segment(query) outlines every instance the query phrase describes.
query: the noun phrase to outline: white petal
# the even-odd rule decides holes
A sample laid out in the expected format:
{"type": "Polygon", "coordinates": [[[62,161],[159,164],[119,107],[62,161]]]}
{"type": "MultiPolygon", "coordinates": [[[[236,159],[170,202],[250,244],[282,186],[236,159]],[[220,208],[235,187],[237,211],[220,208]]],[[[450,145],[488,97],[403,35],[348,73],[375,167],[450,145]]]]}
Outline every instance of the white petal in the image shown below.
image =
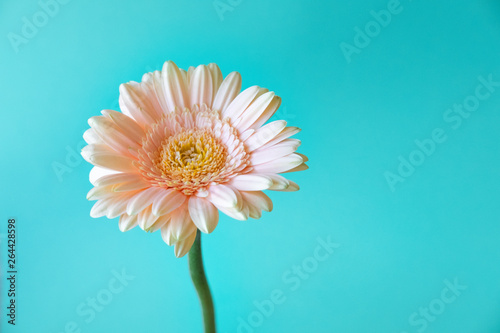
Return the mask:
{"type": "Polygon", "coordinates": [[[288,180],[289,184],[290,185],[283,189],[274,189],[272,190],[279,191],[287,192],[298,191],[300,189],[299,185],[292,181],[288,180]]]}
{"type": "Polygon", "coordinates": [[[232,179],[228,184],[233,186],[237,189],[241,191],[256,191],[263,190],[267,189],[273,185],[272,179],[264,175],[254,174],[241,174],[243,175],[238,175],[232,179]]]}
{"type": "Polygon", "coordinates": [[[275,98],[278,99],[273,92],[266,92],[255,100],[251,104],[238,119],[234,124],[235,128],[241,133],[247,129],[258,119],[271,103],[275,98]]]}
{"type": "Polygon", "coordinates": [[[117,171],[128,172],[137,172],[137,168],[133,164],[133,160],[130,158],[112,150],[105,145],[92,144],[83,148],[81,153],[84,158],[89,162],[97,166],[117,171]]]}
{"type": "MultiPolygon", "coordinates": [[[[271,140],[262,146],[262,149],[270,147],[276,144],[301,131],[301,129],[297,127],[286,127],[271,140]]],[[[265,125],[263,128],[268,125],[265,125]]]]}
{"type": "Polygon", "coordinates": [[[240,92],[241,88],[241,75],[237,72],[232,72],[226,77],[220,86],[215,96],[213,104],[212,109],[220,111],[224,113],[225,110],[240,92]]]}
{"type": "Polygon", "coordinates": [[[127,214],[122,214],[119,220],[119,229],[123,232],[125,232],[132,229],[137,226],[137,215],[130,216],[127,214]]]}
{"type": "Polygon", "coordinates": [[[219,185],[210,186],[209,190],[209,194],[207,198],[215,205],[224,207],[231,208],[240,206],[241,202],[239,199],[239,192],[234,188],[230,186],[226,185],[219,184],[219,185]]]}
{"type": "Polygon", "coordinates": [[[295,152],[301,143],[299,139],[287,139],[275,145],[268,148],[262,149],[258,149],[252,152],[250,161],[253,165],[260,164],[272,161],[295,152]]]}
{"type": "MultiPolygon", "coordinates": [[[[219,67],[214,63],[211,63],[207,66],[210,71],[212,79],[213,94],[211,100],[213,101],[222,82],[223,82],[223,78],[222,73],[219,67]]],[[[207,105],[210,107],[213,105],[207,105]]]]}
{"type": "Polygon", "coordinates": [[[280,175],[274,174],[267,174],[265,175],[269,177],[272,179],[273,183],[273,185],[268,189],[270,190],[274,190],[278,191],[280,190],[284,190],[290,186],[290,181],[288,180],[284,177],[280,175]]]}
{"type": "Polygon", "coordinates": [[[255,210],[261,211],[263,210],[268,212],[272,211],[273,207],[272,201],[266,194],[261,191],[251,191],[247,192],[242,190],[241,194],[246,204],[251,207],[250,211],[255,210]]]}
{"type": "Polygon", "coordinates": [[[182,193],[176,190],[168,189],[169,190],[164,190],[158,193],[154,200],[152,211],[156,216],[160,216],[165,215],[171,212],[176,209],[184,203],[188,198],[182,193]]]}
{"type": "Polygon", "coordinates": [[[170,216],[168,215],[162,215],[164,216],[157,217],[156,221],[148,228],[145,228],[144,230],[151,233],[155,232],[164,226],[169,222],[170,218],[170,216]]]}
{"type": "MultiPolygon", "coordinates": [[[[166,233],[170,234],[166,237],[174,242],[173,243],[184,239],[197,229],[193,223],[190,217],[187,202],[169,214],[171,218],[167,226],[166,233]]],[[[163,233],[163,227],[162,229],[162,235],[163,233]]]]}
{"type": "Polygon", "coordinates": [[[135,120],[124,114],[113,110],[103,110],[102,113],[108,117],[117,125],[119,129],[133,140],[138,143],[142,143],[142,139],[145,134],[144,130],[139,126],[135,120]]]}
{"type": "Polygon", "coordinates": [[[150,206],[138,213],[138,218],[137,222],[139,226],[142,230],[147,230],[155,223],[158,218],[158,217],[151,213],[151,206],[150,206]]]}
{"type": "Polygon", "coordinates": [[[136,194],[129,202],[127,206],[127,214],[134,215],[138,213],[153,203],[153,199],[158,192],[163,189],[156,187],[151,187],[136,194]]]}
{"type": "Polygon", "coordinates": [[[89,174],[89,181],[94,185],[96,185],[101,178],[109,175],[116,174],[120,173],[120,172],[103,168],[96,166],[94,166],[91,170],[89,174]]]}
{"type": "Polygon", "coordinates": [[[248,213],[242,210],[240,210],[236,208],[231,208],[219,206],[216,205],[216,206],[221,212],[230,217],[237,220],[243,221],[247,220],[249,216],[248,213]]]}
{"type": "Polygon", "coordinates": [[[239,94],[229,105],[226,109],[222,111],[223,118],[227,117],[235,121],[245,110],[259,93],[261,88],[257,86],[253,86],[248,88],[239,94]]]}
{"type": "Polygon", "coordinates": [[[176,106],[182,109],[190,106],[189,103],[189,98],[187,92],[187,86],[181,73],[176,64],[171,61],[167,61],[163,66],[162,73],[163,85],[166,103],[169,110],[174,110],[176,106]]]}
{"type": "Polygon", "coordinates": [[[114,174],[106,175],[102,177],[96,181],[96,185],[102,186],[111,185],[115,185],[126,182],[130,182],[134,181],[138,182],[142,182],[144,181],[142,177],[138,174],[136,173],[116,173],[114,174]]]}
{"type": "Polygon", "coordinates": [[[213,83],[212,79],[211,74],[207,66],[203,65],[199,65],[194,71],[191,78],[189,86],[189,97],[191,105],[190,106],[206,104],[207,105],[212,105],[213,87],[213,83]]]}
{"type": "Polygon", "coordinates": [[[259,148],[263,146],[267,143],[274,139],[286,126],[286,121],[282,120],[278,120],[267,124],[260,128],[256,130],[254,134],[253,134],[245,141],[245,145],[248,147],[248,151],[250,152],[259,148]]]}
{"type": "Polygon", "coordinates": [[[296,154],[291,154],[286,156],[285,156],[273,161],[253,166],[254,172],[259,173],[281,173],[294,168],[299,165],[303,163],[303,158],[296,154]]]}
{"type": "Polygon", "coordinates": [[[83,137],[87,144],[103,144],[104,142],[102,140],[92,128],[89,128],[84,132],[83,137]]]}
{"type": "Polygon", "coordinates": [[[197,232],[195,230],[194,232],[183,240],[179,241],[175,243],[174,252],[177,258],[178,258],[182,257],[188,253],[192,246],[196,238],[196,236],[197,232]]]}
{"type": "Polygon", "coordinates": [[[209,201],[203,198],[200,198],[195,196],[191,196],[188,203],[189,213],[193,222],[196,226],[200,230],[205,233],[210,233],[214,230],[218,223],[219,217],[217,208],[209,201]]]}
{"type": "Polygon", "coordinates": [[[259,128],[271,118],[275,113],[281,104],[281,99],[279,96],[275,96],[274,98],[264,111],[262,113],[259,117],[250,127],[255,129],[259,128]]]}
{"type": "Polygon", "coordinates": [[[143,126],[146,126],[156,121],[155,115],[149,110],[152,108],[147,96],[142,87],[141,83],[132,81],[119,86],[119,90],[120,94],[119,99],[119,103],[121,111],[132,118],[137,122],[143,126]]]}
{"type": "Polygon", "coordinates": [[[304,163],[301,164],[295,167],[282,172],[283,173],[295,172],[302,171],[309,169],[309,167],[304,163]]]}

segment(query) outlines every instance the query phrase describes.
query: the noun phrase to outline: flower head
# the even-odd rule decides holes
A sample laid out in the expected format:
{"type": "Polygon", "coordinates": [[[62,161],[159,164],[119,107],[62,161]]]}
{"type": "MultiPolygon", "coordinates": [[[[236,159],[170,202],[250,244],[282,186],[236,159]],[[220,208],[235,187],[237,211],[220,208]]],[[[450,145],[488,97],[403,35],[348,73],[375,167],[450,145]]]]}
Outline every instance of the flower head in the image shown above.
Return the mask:
{"type": "Polygon", "coordinates": [[[140,82],[131,82],[121,85],[119,102],[122,113],[111,110],[103,110],[102,115],[89,118],[90,128],[83,135],[88,145],[82,149],[82,156],[95,167],[90,171],[90,181],[95,186],[87,195],[88,200],[97,200],[90,213],[92,217],[106,216],[111,219],[119,216],[119,230],[126,231],[138,226],[149,233],[160,230],[163,240],[169,245],[175,245],[175,253],[179,258],[188,252],[194,241],[197,229],[205,233],[211,233],[217,225],[220,211],[235,219],[261,218],[262,211],[272,211],[272,200],[261,190],[298,191],[298,185],[278,174],[306,169],[306,157],[295,152],[300,144],[300,140],[289,138],[301,130],[296,127],[287,127],[283,119],[267,123],[278,108],[282,99],[266,89],[254,86],[241,92],[241,78],[239,73],[233,72],[223,79],[220,69],[214,64],[191,67],[186,72],[168,60],[160,71],[145,74],[140,82]]]}

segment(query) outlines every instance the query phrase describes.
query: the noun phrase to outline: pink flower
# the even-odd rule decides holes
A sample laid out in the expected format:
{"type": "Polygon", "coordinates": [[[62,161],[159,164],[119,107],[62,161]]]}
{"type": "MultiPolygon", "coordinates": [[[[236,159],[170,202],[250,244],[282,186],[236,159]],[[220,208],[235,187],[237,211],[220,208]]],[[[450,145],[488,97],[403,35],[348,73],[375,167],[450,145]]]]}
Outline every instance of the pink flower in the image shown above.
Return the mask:
{"type": "Polygon", "coordinates": [[[187,73],[168,60],[160,71],[145,74],[140,82],[129,82],[120,86],[120,107],[123,113],[103,109],[102,115],[89,118],[90,127],[83,136],[88,144],[82,151],[83,157],[95,166],[90,173],[90,181],[95,186],[87,195],[88,200],[97,200],[90,213],[92,217],[119,218],[119,230],[126,231],[138,225],[143,230],[153,232],[160,229],[163,240],[169,245],[175,245],[175,256],[184,256],[192,246],[198,229],[205,233],[211,233],[217,225],[220,211],[237,220],[261,217],[263,211],[272,211],[272,200],[261,190],[294,191],[299,189],[298,185],[279,174],[307,169],[305,156],[295,152],[300,144],[300,140],[289,138],[301,130],[296,127],[286,127],[286,121],[278,120],[265,124],[278,109],[281,99],[266,89],[254,86],[241,92],[241,75],[234,71],[224,79],[217,65],[190,67],[187,73]]]}

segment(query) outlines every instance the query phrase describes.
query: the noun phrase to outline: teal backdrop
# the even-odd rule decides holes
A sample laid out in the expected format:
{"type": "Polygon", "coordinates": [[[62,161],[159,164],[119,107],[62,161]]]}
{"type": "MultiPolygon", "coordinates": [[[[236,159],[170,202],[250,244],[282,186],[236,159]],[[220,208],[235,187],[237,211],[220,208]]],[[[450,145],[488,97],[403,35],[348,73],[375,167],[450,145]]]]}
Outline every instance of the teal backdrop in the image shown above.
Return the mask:
{"type": "Polygon", "coordinates": [[[101,109],[117,108],[118,86],[160,67],[169,58],[181,67],[216,62],[225,75],[236,70],[242,74],[244,87],[259,85],[274,91],[284,100],[276,118],[302,128],[300,152],[308,155],[310,170],[289,176],[302,187],[298,193],[271,192],[275,210],[259,219],[240,222],[222,216],[216,231],[202,239],[206,269],[215,300],[219,332],[412,333],[500,333],[500,4],[496,1],[432,0],[283,1],[244,0],[162,1],[3,0],[0,4],[1,216],[2,287],[1,332],[85,333],[124,332],[202,332],[202,320],[198,302],[188,274],[186,258],[178,259],[157,233],[149,234],[137,229],[121,234],[116,220],[89,217],[92,202],[87,201],[89,165],[79,155],[88,118],[99,114],[101,109]],[[8,323],[7,227],[8,219],[16,219],[16,326],[8,323]]]}

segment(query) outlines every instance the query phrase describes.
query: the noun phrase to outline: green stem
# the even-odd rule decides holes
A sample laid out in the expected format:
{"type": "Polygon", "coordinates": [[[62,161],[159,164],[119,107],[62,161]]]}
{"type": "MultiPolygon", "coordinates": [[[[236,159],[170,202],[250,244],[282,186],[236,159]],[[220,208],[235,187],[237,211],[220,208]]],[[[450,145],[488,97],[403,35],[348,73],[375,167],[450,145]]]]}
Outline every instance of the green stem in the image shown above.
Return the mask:
{"type": "Polygon", "coordinates": [[[201,234],[199,230],[197,230],[196,238],[194,243],[188,254],[188,259],[190,275],[199,297],[203,315],[204,327],[204,333],[216,333],[215,322],[215,316],[213,302],[211,294],[205,274],[203,263],[201,247],[201,234]]]}

